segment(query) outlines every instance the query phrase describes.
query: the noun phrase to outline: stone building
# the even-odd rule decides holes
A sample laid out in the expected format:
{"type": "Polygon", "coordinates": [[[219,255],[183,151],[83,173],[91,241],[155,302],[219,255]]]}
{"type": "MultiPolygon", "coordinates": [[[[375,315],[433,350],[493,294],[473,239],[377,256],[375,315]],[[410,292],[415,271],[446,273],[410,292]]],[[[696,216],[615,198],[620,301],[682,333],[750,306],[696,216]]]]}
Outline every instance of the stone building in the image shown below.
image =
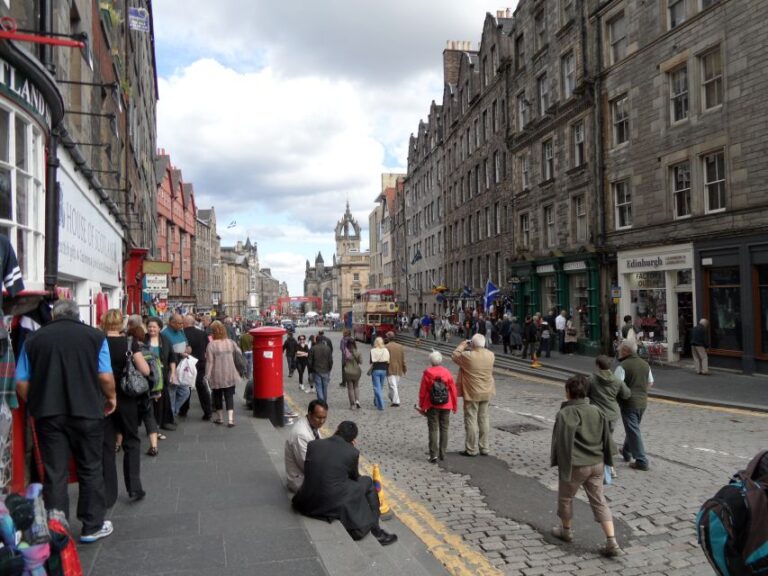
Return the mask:
{"type": "Polygon", "coordinates": [[[222,300],[220,306],[220,315],[243,319],[247,317],[248,309],[248,298],[250,291],[250,278],[248,260],[248,255],[237,247],[222,247],[220,252],[222,275],[222,300]]]}
{"type": "Polygon", "coordinates": [[[768,85],[765,21],[768,17],[768,4],[761,2],[742,3],[724,0],[681,1],[663,0],[652,10],[638,1],[589,2],[595,34],[603,43],[594,50],[602,65],[600,99],[604,159],[603,186],[607,242],[616,255],[615,279],[621,295],[617,315],[632,314],[647,338],[661,343],[669,360],[687,352],[691,327],[702,317],[710,319],[711,363],[750,372],[768,372],[768,235],[768,210],[765,171],[765,89],[768,85]]]}
{"type": "Polygon", "coordinates": [[[272,276],[270,268],[262,268],[258,271],[257,282],[257,288],[261,305],[262,314],[270,313],[277,310],[277,303],[278,299],[281,295],[281,286],[280,281],[276,279],[272,276]]]}
{"type": "Polygon", "coordinates": [[[319,252],[312,268],[307,260],[304,284],[304,296],[320,297],[322,301],[322,310],[323,314],[331,312],[343,315],[351,311],[353,303],[368,286],[370,252],[360,252],[361,227],[350,211],[349,203],[347,203],[346,211],[335,227],[335,238],[336,248],[331,268],[326,267],[322,256],[319,252]]]}
{"type": "Polygon", "coordinates": [[[529,0],[519,4],[508,32],[512,48],[506,68],[510,122],[507,131],[507,146],[513,169],[508,174],[511,190],[509,223],[515,231],[508,245],[507,288],[512,312],[520,318],[536,312],[567,311],[577,331],[581,350],[597,350],[602,334],[600,300],[600,258],[596,251],[601,230],[598,224],[599,209],[595,183],[599,152],[594,135],[594,99],[592,89],[595,67],[589,58],[587,22],[584,3],[572,1],[533,2],[529,0]]]}
{"type": "MultiPolygon", "coordinates": [[[[207,311],[206,308],[220,312],[222,300],[223,282],[223,272],[221,261],[220,237],[217,231],[217,222],[214,206],[209,209],[199,209],[197,215],[198,225],[208,232],[208,241],[199,246],[199,250],[204,254],[210,254],[210,267],[206,270],[201,269],[202,264],[194,264],[199,272],[195,277],[200,279],[200,295],[198,295],[198,307],[203,311],[207,311]],[[205,294],[211,295],[209,300],[204,299],[205,294]]],[[[198,249],[198,242],[204,242],[204,240],[198,237],[195,240],[196,252],[198,249]]]]}
{"type": "Polygon", "coordinates": [[[405,174],[385,173],[382,177],[382,191],[376,200],[378,204],[369,216],[369,247],[370,255],[369,288],[395,289],[394,280],[394,261],[395,255],[393,229],[393,220],[397,198],[398,186],[402,188],[405,174]]]}
{"type": "Polygon", "coordinates": [[[212,311],[212,287],[213,265],[211,257],[211,227],[208,222],[199,216],[204,211],[199,209],[196,221],[196,231],[193,249],[193,290],[196,300],[196,311],[206,313],[212,311]]]}

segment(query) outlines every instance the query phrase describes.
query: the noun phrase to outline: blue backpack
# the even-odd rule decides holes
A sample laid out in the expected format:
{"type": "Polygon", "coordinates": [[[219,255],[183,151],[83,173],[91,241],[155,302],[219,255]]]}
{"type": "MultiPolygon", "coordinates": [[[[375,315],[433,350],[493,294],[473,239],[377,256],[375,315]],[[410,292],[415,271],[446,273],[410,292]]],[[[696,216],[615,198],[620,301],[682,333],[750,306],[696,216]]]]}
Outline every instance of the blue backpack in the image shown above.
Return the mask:
{"type": "Polygon", "coordinates": [[[715,495],[703,504],[696,518],[696,524],[698,541],[715,572],[722,576],[747,576],[768,573],[768,450],[758,453],[744,470],[736,473],[729,484],[721,488],[715,495]]]}

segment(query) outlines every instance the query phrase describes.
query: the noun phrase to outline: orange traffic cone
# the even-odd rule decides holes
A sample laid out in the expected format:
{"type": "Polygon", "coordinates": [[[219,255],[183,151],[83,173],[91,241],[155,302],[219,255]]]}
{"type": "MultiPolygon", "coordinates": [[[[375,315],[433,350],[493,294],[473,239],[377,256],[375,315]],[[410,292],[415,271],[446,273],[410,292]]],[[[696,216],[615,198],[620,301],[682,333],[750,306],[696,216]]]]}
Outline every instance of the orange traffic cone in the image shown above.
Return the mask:
{"type": "Polygon", "coordinates": [[[386,520],[392,517],[391,507],[387,504],[381,481],[380,469],[378,464],[373,464],[372,478],[376,492],[377,490],[380,506],[380,518],[386,520]]]}

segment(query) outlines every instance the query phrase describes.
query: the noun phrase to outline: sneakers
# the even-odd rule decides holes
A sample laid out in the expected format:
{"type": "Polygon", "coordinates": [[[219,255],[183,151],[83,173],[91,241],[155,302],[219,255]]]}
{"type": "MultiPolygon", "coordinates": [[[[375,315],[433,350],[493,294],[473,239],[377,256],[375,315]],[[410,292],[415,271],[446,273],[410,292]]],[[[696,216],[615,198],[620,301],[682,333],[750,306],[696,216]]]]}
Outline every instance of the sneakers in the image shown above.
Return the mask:
{"type": "Polygon", "coordinates": [[[599,551],[602,556],[609,557],[615,557],[619,556],[623,553],[617,542],[614,538],[609,538],[606,542],[604,546],[599,551]]]}
{"type": "Polygon", "coordinates": [[[82,534],[80,537],[80,543],[93,543],[101,539],[109,536],[113,533],[114,529],[112,524],[109,520],[105,520],[101,528],[97,531],[90,534],[82,534]]]}
{"type": "Polygon", "coordinates": [[[642,471],[648,471],[650,466],[646,463],[642,463],[638,461],[635,461],[631,463],[630,462],[629,467],[635,470],[642,471]]]}
{"type": "Polygon", "coordinates": [[[299,387],[301,391],[306,392],[306,388],[304,384],[302,382],[299,387]]]}
{"type": "Polygon", "coordinates": [[[567,529],[561,526],[556,526],[551,529],[551,535],[565,542],[569,543],[573,541],[573,529],[567,529]]]}

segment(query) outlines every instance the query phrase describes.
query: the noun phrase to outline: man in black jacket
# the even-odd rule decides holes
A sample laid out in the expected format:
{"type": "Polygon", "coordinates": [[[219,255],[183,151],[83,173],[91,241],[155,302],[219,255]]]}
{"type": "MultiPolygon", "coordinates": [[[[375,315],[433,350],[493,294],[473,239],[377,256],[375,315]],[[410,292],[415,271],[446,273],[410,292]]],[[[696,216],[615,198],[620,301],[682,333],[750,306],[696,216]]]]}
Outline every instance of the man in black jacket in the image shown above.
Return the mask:
{"type": "Polygon", "coordinates": [[[308,444],[304,467],[304,482],[293,499],[293,505],[301,513],[307,516],[327,520],[339,519],[354,540],[360,540],[370,531],[381,545],[393,544],[397,539],[396,535],[385,532],[379,525],[379,515],[380,505],[377,493],[371,477],[359,475],[359,451],[353,446],[358,433],[357,425],[350,421],[341,422],[331,438],[315,440],[308,444]]]}
{"type": "Polygon", "coordinates": [[[697,374],[706,375],[710,374],[708,366],[708,356],[707,351],[710,346],[709,329],[709,323],[707,319],[702,318],[693,330],[691,341],[692,354],[694,358],[696,370],[697,374]]]}
{"type": "MultiPolygon", "coordinates": [[[[212,412],[211,395],[208,386],[205,382],[206,360],[206,352],[209,340],[205,332],[195,326],[195,318],[191,315],[187,315],[184,319],[184,332],[188,343],[191,348],[191,355],[199,361],[196,365],[197,373],[195,385],[199,400],[203,413],[203,420],[210,420],[212,412]]],[[[190,396],[181,407],[179,411],[179,416],[186,417],[190,406],[190,396]]]]}
{"type": "Polygon", "coordinates": [[[114,412],[116,405],[116,391],[109,350],[105,333],[80,322],[78,303],[71,300],[60,300],[54,305],[52,313],[53,321],[27,337],[16,367],[17,393],[26,402],[29,413],[33,417],[45,473],[43,496],[47,510],[59,510],[69,517],[69,503],[67,483],[70,449],[74,457],[79,484],[77,516],[83,524],[80,542],[92,543],[113,533],[112,522],[105,520],[106,506],[102,462],[104,418],[114,412]]]}
{"type": "Polygon", "coordinates": [[[295,358],[297,346],[297,342],[293,335],[293,331],[289,330],[287,334],[287,338],[283,344],[282,348],[287,360],[289,371],[288,376],[292,377],[296,367],[295,358]]]}
{"type": "Polygon", "coordinates": [[[332,351],[328,344],[327,338],[318,338],[310,350],[308,358],[308,366],[309,370],[314,376],[317,398],[327,402],[327,391],[330,380],[330,375],[333,365],[332,351]]]}

